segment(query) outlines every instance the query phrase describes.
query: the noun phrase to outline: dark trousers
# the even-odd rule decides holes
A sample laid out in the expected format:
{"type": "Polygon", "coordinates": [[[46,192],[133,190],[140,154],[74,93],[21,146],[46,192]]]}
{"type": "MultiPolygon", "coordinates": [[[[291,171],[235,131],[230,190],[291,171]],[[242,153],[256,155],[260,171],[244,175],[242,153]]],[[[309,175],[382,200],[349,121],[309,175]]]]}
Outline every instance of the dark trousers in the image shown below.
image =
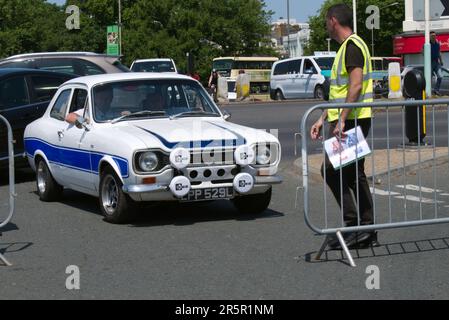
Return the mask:
{"type": "MultiPolygon", "coordinates": [[[[344,219],[346,226],[358,226],[357,201],[357,181],[358,183],[360,224],[363,225],[373,224],[373,204],[372,197],[366,175],[364,169],[365,159],[361,159],[346,167],[342,168],[342,195],[340,188],[340,169],[335,170],[329,160],[326,153],[325,161],[321,169],[321,173],[324,179],[324,168],[326,168],[326,181],[341,209],[342,206],[341,199],[343,199],[343,209],[344,219]],[[358,173],[356,169],[358,166],[358,173]]],[[[371,118],[366,119],[359,119],[356,124],[361,128],[366,139],[371,126],[371,118]]],[[[346,120],[344,132],[355,127],[355,120],[346,120]]],[[[329,133],[327,137],[332,137],[337,121],[329,123],[329,133]]]]}

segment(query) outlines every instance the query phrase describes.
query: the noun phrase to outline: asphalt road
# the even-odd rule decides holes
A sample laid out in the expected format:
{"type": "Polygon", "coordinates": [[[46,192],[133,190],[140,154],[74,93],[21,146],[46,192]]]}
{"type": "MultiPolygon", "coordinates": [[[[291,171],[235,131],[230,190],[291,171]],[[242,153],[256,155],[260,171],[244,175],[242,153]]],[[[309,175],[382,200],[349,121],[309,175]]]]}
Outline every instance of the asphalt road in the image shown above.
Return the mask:
{"type": "MultiPolygon", "coordinates": [[[[0,267],[0,298],[5,299],[289,299],[434,299],[449,298],[449,237],[447,225],[432,226],[378,232],[382,247],[353,252],[358,268],[352,269],[342,260],[340,252],[326,252],[327,261],[316,262],[311,258],[324,239],[316,236],[306,227],[302,213],[302,199],[300,194],[297,210],[295,206],[295,191],[301,180],[297,169],[293,166],[294,154],[293,134],[303,113],[312,103],[281,103],[225,107],[232,112],[234,122],[252,125],[262,129],[277,129],[285,151],[280,172],[286,181],[274,189],[273,200],[269,210],[260,215],[241,216],[226,202],[206,204],[170,205],[158,207],[147,207],[133,224],[121,226],[105,223],[99,213],[97,199],[70,191],[65,191],[63,201],[45,204],[37,199],[33,174],[26,170],[18,173],[16,216],[0,238],[0,250],[15,266],[7,268],[0,267]],[[78,266],[80,271],[80,290],[66,290],[66,268],[71,265],[78,266]],[[380,290],[368,290],[366,267],[376,265],[380,272],[380,290]]],[[[419,205],[415,198],[420,196],[416,191],[409,191],[408,199],[376,195],[376,203],[388,217],[390,206],[393,220],[403,217],[405,201],[410,217],[421,213],[425,216],[434,214],[436,206],[431,202],[419,205]]],[[[422,186],[437,189],[438,215],[449,214],[448,163],[437,167],[437,186],[432,180],[434,173],[432,168],[421,171],[422,186]]],[[[317,217],[322,214],[323,196],[321,183],[311,185],[312,216],[317,217]]],[[[6,211],[7,184],[4,176],[0,182],[0,211],[6,211]]],[[[393,193],[405,180],[398,175],[391,182],[393,193]]],[[[412,172],[406,179],[407,184],[417,185],[418,174],[412,172]]],[[[385,180],[375,188],[381,193],[389,188],[385,180]]],[[[329,199],[330,212],[336,212],[335,204],[329,199]]],[[[432,200],[436,194],[430,193],[421,196],[432,200]]]]}

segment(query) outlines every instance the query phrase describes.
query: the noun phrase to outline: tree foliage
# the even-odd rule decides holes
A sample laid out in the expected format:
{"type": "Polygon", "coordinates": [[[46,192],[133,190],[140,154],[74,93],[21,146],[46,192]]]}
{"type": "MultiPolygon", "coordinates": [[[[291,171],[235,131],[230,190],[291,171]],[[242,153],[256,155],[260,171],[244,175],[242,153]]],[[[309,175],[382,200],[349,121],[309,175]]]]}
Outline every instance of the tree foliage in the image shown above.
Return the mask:
{"type": "MultiPolygon", "coordinates": [[[[195,67],[204,80],[210,71],[211,61],[214,57],[221,56],[248,55],[276,55],[269,45],[270,28],[269,23],[272,13],[266,10],[265,1],[253,0],[225,0],[221,1],[209,0],[122,0],[122,36],[124,62],[129,65],[134,59],[143,58],[169,57],[174,59],[181,70],[187,70],[187,52],[194,57],[195,67]]],[[[90,51],[101,53],[106,52],[106,26],[118,23],[118,9],[117,0],[69,0],[64,7],[50,4],[43,0],[0,0],[0,58],[21,53],[49,51],[90,51]],[[81,29],[68,31],[64,25],[68,15],[64,12],[68,4],[77,5],[81,11],[81,29]]]]}
{"type": "MultiPolygon", "coordinates": [[[[366,28],[366,20],[371,14],[365,12],[367,7],[371,5],[377,5],[380,9],[380,29],[374,31],[375,56],[391,56],[393,53],[393,36],[402,32],[402,23],[404,20],[404,0],[357,0],[357,32],[365,41],[371,50],[371,40],[372,36],[371,31],[366,28]],[[400,3],[398,5],[388,6],[396,2],[400,3]]],[[[309,22],[311,31],[311,37],[307,49],[307,54],[311,54],[315,51],[327,51],[327,38],[329,37],[325,26],[326,25],[325,18],[328,8],[333,5],[339,3],[347,3],[352,9],[352,0],[326,0],[319,11],[317,15],[309,18],[309,22]]],[[[331,41],[331,51],[338,51],[339,45],[336,41],[331,41]]]]}

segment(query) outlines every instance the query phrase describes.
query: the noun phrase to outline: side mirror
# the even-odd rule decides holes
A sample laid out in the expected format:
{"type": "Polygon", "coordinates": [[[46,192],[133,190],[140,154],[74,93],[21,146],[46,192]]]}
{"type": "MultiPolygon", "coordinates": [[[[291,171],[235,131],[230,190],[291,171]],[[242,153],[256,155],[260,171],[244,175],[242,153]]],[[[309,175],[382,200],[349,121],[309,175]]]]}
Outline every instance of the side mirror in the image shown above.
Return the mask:
{"type": "Polygon", "coordinates": [[[314,69],[306,69],[304,72],[304,74],[312,75],[316,73],[312,70],[314,69]]]}
{"type": "Polygon", "coordinates": [[[223,118],[225,121],[229,121],[230,120],[232,115],[226,110],[224,110],[223,113],[223,118]]]}
{"type": "Polygon", "coordinates": [[[70,113],[66,118],[65,120],[70,124],[75,126],[79,129],[84,129],[87,131],[89,131],[89,129],[87,125],[88,124],[87,120],[83,117],[75,113],[70,113]]]}

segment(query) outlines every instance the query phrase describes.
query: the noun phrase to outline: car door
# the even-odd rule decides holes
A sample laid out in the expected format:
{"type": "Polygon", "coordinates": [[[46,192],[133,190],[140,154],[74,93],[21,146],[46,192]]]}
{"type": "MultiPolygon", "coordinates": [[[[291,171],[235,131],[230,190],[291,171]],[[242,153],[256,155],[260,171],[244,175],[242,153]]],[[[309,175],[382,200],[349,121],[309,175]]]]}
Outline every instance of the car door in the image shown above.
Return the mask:
{"type": "MultiPolygon", "coordinates": [[[[33,112],[33,105],[30,105],[30,98],[27,84],[24,75],[14,75],[0,80],[0,114],[4,116],[12,126],[13,132],[13,137],[16,142],[14,149],[15,156],[20,156],[24,153],[23,139],[24,131],[26,126],[29,122],[29,114],[33,112]]],[[[2,123],[0,126],[0,159],[5,159],[8,153],[7,148],[7,133],[6,128],[2,123]]]]}
{"type": "Polygon", "coordinates": [[[291,70],[290,79],[290,85],[289,89],[290,93],[290,97],[294,99],[301,98],[300,92],[301,78],[301,67],[303,59],[294,59],[296,60],[292,60],[288,63],[290,64],[289,69],[291,70]]]}
{"type": "Polygon", "coordinates": [[[316,85],[318,84],[319,78],[318,72],[312,60],[313,59],[305,59],[304,61],[301,78],[301,96],[305,98],[313,98],[316,85]]]}
{"type": "Polygon", "coordinates": [[[39,137],[41,145],[40,148],[44,153],[47,158],[54,177],[59,184],[67,186],[70,181],[64,180],[67,163],[64,162],[63,157],[63,151],[60,149],[63,147],[65,130],[67,126],[65,120],[72,93],[72,88],[65,88],[58,92],[56,99],[51,108],[49,114],[45,116],[45,130],[42,130],[39,137]]]}
{"type": "MultiPolygon", "coordinates": [[[[88,193],[94,189],[92,172],[90,146],[89,142],[90,134],[85,128],[79,128],[72,124],[65,122],[63,131],[60,136],[61,152],[61,160],[64,164],[63,176],[69,187],[75,190],[88,193]]],[[[73,92],[67,113],[75,112],[79,115],[85,116],[88,109],[88,92],[85,88],[74,86],[73,92]]]]}

